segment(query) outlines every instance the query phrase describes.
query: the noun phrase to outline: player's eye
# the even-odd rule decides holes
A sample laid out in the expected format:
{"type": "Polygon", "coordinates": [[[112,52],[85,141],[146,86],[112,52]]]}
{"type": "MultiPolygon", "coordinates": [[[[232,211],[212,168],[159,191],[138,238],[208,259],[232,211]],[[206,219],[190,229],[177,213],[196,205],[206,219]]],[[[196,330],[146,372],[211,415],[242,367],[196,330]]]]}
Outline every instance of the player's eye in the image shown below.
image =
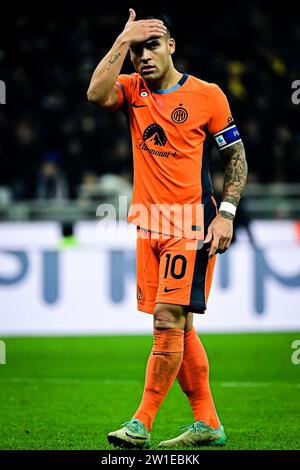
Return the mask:
{"type": "Polygon", "coordinates": [[[157,42],[152,42],[154,43],[150,43],[148,47],[150,48],[148,49],[154,49],[158,47],[159,45],[159,43],[157,42]]]}

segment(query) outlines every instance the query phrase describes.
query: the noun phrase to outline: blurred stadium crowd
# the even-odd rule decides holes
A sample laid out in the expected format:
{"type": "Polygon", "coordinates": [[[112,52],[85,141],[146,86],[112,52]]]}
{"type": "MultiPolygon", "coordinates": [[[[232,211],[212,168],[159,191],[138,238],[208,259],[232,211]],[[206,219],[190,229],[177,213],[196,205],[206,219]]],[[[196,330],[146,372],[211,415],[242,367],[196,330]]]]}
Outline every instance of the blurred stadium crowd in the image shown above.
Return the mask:
{"type": "MultiPolygon", "coordinates": [[[[129,134],[123,113],[106,113],[87,103],[86,92],[93,69],[109,49],[127,20],[128,6],[136,8],[136,2],[116,1],[111,5],[92,1],[59,2],[55,0],[41,0],[36,4],[28,2],[26,10],[18,9],[1,19],[0,68],[0,79],[5,81],[7,88],[7,104],[0,107],[0,157],[1,161],[0,186],[8,188],[13,200],[48,198],[80,198],[85,186],[95,184],[102,177],[109,174],[119,175],[126,187],[131,184],[132,168],[129,134]]],[[[159,2],[160,11],[167,15],[178,46],[173,60],[179,70],[185,71],[205,80],[218,83],[227,95],[235,118],[243,138],[249,163],[249,181],[265,183],[272,182],[299,182],[300,140],[299,117],[300,105],[294,105],[291,100],[293,80],[300,79],[300,29],[297,15],[273,4],[271,10],[257,1],[235,4],[231,3],[196,14],[192,1],[188,0],[182,3],[159,2]]],[[[222,162],[215,151],[212,160],[212,170],[222,172],[222,162]]],[[[133,71],[128,58],[124,70],[128,73],[133,71]]]]}

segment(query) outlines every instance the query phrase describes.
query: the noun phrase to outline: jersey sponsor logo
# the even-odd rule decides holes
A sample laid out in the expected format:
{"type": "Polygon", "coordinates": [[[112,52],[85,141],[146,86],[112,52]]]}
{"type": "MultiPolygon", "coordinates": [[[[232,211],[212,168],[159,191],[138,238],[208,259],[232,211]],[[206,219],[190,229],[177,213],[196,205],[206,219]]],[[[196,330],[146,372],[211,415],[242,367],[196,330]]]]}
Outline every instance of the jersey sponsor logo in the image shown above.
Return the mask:
{"type": "Polygon", "coordinates": [[[156,145],[163,146],[167,143],[167,138],[165,133],[162,127],[155,123],[153,123],[146,128],[143,134],[143,136],[144,142],[148,141],[149,145],[150,143],[156,145]]]}
{"type": "Polygon", "coordinates": [[[142,108],[148,106],[146,105],[139,105],[135,102],[133,102],[132,105],[132,107],[137,108],[142,108]]]}
{"type": "Polygon", "coordinates": [[[186,109],[181,106],[176,108],[175,108],[172,113],[171,116],[172,121],[179,124],[185,122],[188,116],[188,113],[186,109]]]}
{"type": "Polygon", "coordinates": [[[137,149],[149,152],[151,155],[165,158],[169,158],[169,156],[173,156],[174,158],[178,158],[178,155],[176,151],[160,149],[165,146],[167,142],[167,138],[165,133],[162,127],[156,123],[152,123],[144,130],[143,134],[143,138],[137,138],[137,149]]]}

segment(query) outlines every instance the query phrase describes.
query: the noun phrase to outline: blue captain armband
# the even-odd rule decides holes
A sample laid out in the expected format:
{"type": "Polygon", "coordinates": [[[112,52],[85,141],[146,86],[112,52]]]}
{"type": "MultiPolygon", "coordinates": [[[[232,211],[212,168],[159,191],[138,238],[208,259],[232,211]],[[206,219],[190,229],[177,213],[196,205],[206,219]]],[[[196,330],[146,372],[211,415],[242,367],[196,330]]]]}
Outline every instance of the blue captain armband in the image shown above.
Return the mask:
{"type": "Polygon", "coordinates": [[[221,131],[214,134],[213,135],[219,150],[222,150],[229,147],[235,143],[241,141],[240,133],[239,132],[236,126],[237,125],[230,125],[232,126],[226,128],[221,131]]]}

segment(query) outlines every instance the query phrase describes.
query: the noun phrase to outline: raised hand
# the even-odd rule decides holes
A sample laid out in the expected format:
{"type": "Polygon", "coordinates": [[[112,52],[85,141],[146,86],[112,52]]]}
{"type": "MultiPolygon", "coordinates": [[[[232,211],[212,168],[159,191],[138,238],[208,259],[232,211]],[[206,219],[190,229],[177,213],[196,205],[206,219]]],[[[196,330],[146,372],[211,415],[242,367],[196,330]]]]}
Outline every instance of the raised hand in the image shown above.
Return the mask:
{"type": "Polygon", "coordinates": [[[157,19],[153,19],[135,20],[136,14],[134,10],[130,8],[129,11],[129,18],[121,35],[130,44],[132,44],[146,41],[150,38],[154,36],[158,37],[162,37],[167,33],[167,29],[163,22],[157,19]]]}

